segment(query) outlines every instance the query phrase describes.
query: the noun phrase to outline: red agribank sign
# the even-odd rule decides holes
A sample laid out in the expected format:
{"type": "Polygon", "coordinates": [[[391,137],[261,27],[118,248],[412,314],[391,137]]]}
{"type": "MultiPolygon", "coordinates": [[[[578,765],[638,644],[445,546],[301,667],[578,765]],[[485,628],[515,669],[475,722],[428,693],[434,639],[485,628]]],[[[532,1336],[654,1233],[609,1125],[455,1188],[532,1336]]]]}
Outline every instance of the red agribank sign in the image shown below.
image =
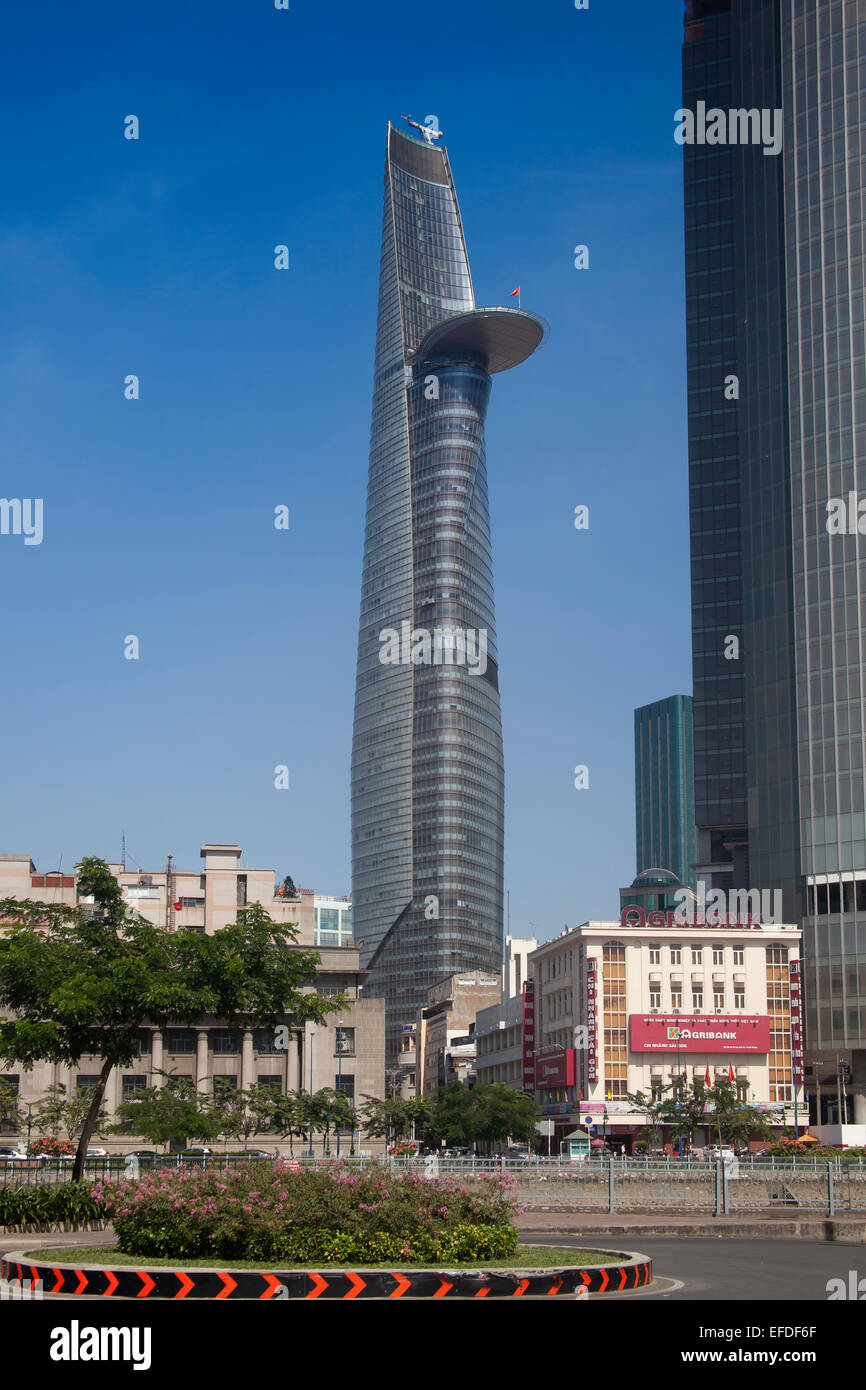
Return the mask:
{"type": "Polygon", "coordinates": [[[768,1053],[770,1040],[769,1020],[767,1016],[693,1015],[629,1015],[630,1050],[636,1052],[697,1053],[707,1054],[720,1053],[768,1053]]]}

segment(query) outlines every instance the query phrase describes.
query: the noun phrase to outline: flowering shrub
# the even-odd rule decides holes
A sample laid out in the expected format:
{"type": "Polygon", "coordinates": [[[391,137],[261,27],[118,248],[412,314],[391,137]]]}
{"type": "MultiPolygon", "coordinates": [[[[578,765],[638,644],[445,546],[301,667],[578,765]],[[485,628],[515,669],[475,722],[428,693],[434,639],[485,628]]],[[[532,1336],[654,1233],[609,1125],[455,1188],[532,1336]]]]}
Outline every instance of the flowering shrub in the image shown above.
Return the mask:
{"type": "Polygon", "coordinates": [[[418,1141],[410,1140],[402,1140],[397,1142],[388,1149],[389,1155],[399,1157],[414,1157],[419,1147],[418,1141]]]}
{"type": "Polygon", "coordinates": [[[44,1154],[50,1157],[59,1157],[71,1155],[76,1151],[70,1142],[62,1140],[56,1136],[47,1136],[30,1141],[29,1148],[29,1154],[44,1154]]]}
{"type": "Polygon", "coordinates": [[[222,1172],[191,1168],[157,1170],[136,1182],[98,1183],[91,1189],[94,1200],[104,1206],[117,1232],[119,1250],[141,1256],[242,1258],[292,1261],[394,1260],[429,1262],[507,1256],[516,1248],[517,1235],[510,1219],[514,1207],[506,1194],[507,1183],[488,1177],[468,1186],[457,1180],[429,1180],[411,1173],[395,1174],[383,1169],[352,1170],[339,1163],[324,1169],[292,1171],[288,1165],[250,1163],[222,1172]]]}

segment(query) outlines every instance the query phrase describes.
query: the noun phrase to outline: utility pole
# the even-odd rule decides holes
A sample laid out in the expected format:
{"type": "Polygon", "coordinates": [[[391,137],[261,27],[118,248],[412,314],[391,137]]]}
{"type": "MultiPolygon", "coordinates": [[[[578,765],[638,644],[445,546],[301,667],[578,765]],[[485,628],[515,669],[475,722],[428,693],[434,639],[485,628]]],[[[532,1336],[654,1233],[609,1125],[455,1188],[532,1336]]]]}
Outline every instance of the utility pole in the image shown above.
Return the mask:
{"type": "Polygon", "coordinates": [[[168,857],[166,873],[166,929],[172,932],[175,928],[174,892],[173,887],[173,858],[170,854],[168,857]]]}

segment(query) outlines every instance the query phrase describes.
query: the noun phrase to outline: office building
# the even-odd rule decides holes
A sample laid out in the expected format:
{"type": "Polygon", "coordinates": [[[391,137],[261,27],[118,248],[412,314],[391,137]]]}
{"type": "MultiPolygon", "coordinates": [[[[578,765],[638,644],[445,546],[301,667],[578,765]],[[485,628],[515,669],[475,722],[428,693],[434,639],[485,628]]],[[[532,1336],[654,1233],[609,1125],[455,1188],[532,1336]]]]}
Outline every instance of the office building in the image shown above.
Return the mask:
{"type": "Polygon", "coordinates": [[[637,708],[634,715],[636,826],[636,874],[655,869],[672,873],[680,883],[695,887],[696,832],[695,828],[692,738],[692,700],[690,696],[677,695],[637,708]]]}
{"type": "Polygon", "coordinates": [[[370,974],[364,990],[386,998],[389,1064],[397,1064],[402,1025],[416,1017],[431,984],[457,971],[499,971],[502,962],[504,782],[484,424],[492,376],[525,360],[545,337],[542,321],[517,309],[476,309],[463,228],[448,156],[430,130],[422,140],[388,125],[384,213],[352,760],[352,900],[355,936],[370,974]]]}
{"type": "Polygon", "coordinates": [[[866,553],[860,551],[857,517],[866,461],[866,375],[864,371],[863,131],[866,118],[866,17],[859,5],[833,0],[687,0],[683,49],[683,110],[694,114],[694,139],[683,144],[684,165],[694,688],[694,764],[699,878],[716,887],[782,890],[785,919],[803,926],[806,1067],[836,1055],[851,1067],[851,1120],[866,1122],[866,746],[864,741],[866,553]]]}

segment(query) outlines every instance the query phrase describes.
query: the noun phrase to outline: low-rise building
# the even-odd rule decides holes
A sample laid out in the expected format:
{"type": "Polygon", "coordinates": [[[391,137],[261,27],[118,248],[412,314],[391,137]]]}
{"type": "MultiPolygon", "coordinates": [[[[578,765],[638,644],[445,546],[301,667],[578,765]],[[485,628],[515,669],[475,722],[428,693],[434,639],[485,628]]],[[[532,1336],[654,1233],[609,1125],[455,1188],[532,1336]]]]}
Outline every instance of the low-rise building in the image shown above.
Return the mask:
{"type": "MultiPolygon", "coordinates": [[[[536,1094],[543,1117],[555,1118],[557,1141],[579,1121],[629,1149],[648,1122],[625,1098],[629,1094],[660,1095],[680,1077],[686,1082],[729,1078],[744,1101],[763,1109],[774,1124],[791,1124],[795,1094],[803,1120],[802,1062],[791,1039],[799,1023],[800,932],[796,926],[732,920],[715,927],[698,918],[678,924],[673,913],[626,906],[619,921],[589,921],[539,946],[531,958],[534,992],[536,1094]]],[[[698,1131],[692,1138],[697,1146],[710,1137],[698,1131]]]]}
{"type": "Polygon", "coordinates": [[[426,1097],[435,1097],[440,1087],[455,1079],[465,1083],[472,1079],[475,1059],[475,1019],[479,1010],[501,998],[501,976],[480,971],[463,971],[447,977],[433,985],[427,992],[427,1003],[422,1012],[424,1039],[422,1094],[426,1097]]]}
{"type": "MultiPolygon", "coordinates": [[[[360,987],[367,972],[360,968],[359,953],[342,931],[342,919],[351,903],[302,891],[297,898],[274,897],[274,871],[242,868],[240,846],[206,844],[200,849],[204,865],[199,874],[171,869],[150,873],[126,871],[120,864],[111,865],[130,907],[157,924],[210,934],[237,919],[238,908],[260,901],[274,920],[298,925],[296,949],[317,949],[321,961],[312,990],[329,997],[343,994],[349,1007],[329,1015],[326,1023],[288,1029],[287,1047],[282,1034],[260,1029],[227,1030],[219,1019],[205,1018],[195,1027],[141,1028],[138,1058],[128,1066],[113,1069],[106,1092],[106,1114],[110,1121],[118,1104],[141,1088],[162,1083],[161,1072],[190,1076],[199,1092],[210,1093],[219,1081],[237,1090],[260,1084],[282,1091],[340,1089],[358,1106],[365,1095],[383,1097],[385,1057],[384,1000],[362,996],[360,987]],[[338,902],[337,943],[328,945],[323,937],[332,931],[330,919],[318,930],[315,915],[317,902],[327,910],[338,902]]],[[[38,1062],[29,1072],[15,1064],[0,1069],[0,1077],[19,1097],[23,1121],[17,1136],[9,1123],[0,1128],[5,1137],[26,1138],[27,1115],[52,1085],[63,1084],[69,1093],[94,1086],[102,1059],[83,1056],[78,1066],[38,1062]]],[[[29,856],[0,856],[0,897],[87,906],[88,898],[78,895],[76,875],[38,874],[29,856]]],[[[131,1139],[109,1136],[98,1141],[111,1150],[128,1147],[131,1139]]]]}

